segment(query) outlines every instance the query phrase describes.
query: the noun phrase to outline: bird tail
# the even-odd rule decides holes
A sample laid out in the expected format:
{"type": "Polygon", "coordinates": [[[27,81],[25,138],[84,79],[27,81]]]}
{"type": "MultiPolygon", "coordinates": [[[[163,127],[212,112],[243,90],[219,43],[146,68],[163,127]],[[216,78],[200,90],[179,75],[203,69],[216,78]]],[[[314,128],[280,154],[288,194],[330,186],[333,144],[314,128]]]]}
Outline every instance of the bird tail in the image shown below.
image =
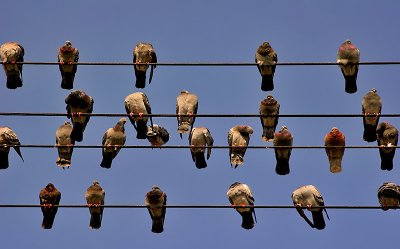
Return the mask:
{"type": "Polygon", "coordinates": [[[195,156],[195,164],[198,169],[206,168],[207,166],[207,164],[205,158],[204,153],[196,153],[195,156]]]}
{"type": "Polygon", "coordinates": [[[289,160],[280,158],[278,158],[276,163],[276,167],[275,170],[278,175],[286,175],[290,173],[289,162],[289,160]]]}
{"type": "Polygon", "coordinates": [[[135,86],[137,87],[135,88],[145,88],[146,76],[146,71],[141,71],[135,70],[136,82],[135,86]]]}
{"type": "Polygon", "coordinates": [[[240,213],[242,217],[242,225],[241,225],[243,228],[248,230],[253,228],[255,224],[251,210],[247,212],[242,212],[240,213]]]}
{"type": "Polygon", "coordinates": [[[159,219],[153,219],[152,223],[152,227],[151,231],[154,233],[162,233],[164,229],[163,226],[163,224],[164,222],[162,218],[157,218],[159,219]]]}
{"type": "Polygon", "coordinates": [[[329,158],[330,170],[331,173],[340,173],[342,169],[342,158],[340,157],[337,157],[333,158],[329,158]]]}
{"type": "Polygon", "coordinates": [[[142,120],[138,120],[136,123],[137,127],[136,125],[137,134],[136,138],[139,139],[147,139],[147,120],[146,122],[142,120]]]}
{"type": "Polygon", "coordinates": [[[268,142],[272,142],[274,139],[274,135],[275,129],[274,127],[264,126],[263,129],[262,140],[268,142]]]}
{"type": "Polygon", "coordinates": [[[47,213],[47,214],[43,216],[42,224],[42,228],[45,229],[51,229],[53,225],[55,218],[55,216],[56,214],[52,212],[51,213],[47,213]]]}
{"type": "Polygon", "coordinates": [[[369,142],[373,142],[377,140],[376,131],[377,125],[366,125],[368,124],[364,125],[364,130],[363,137],[364,141],[369,142]]]}
{"type": "Polygon", "coordinates": [[[357,78],[357,74],[356,74],[349,76],[345,76],[345,92],[350,93],[350,94],[353,93],[357,92],[357,87],[356,82],[357,78]]]}
{"type": "Polygon", "coordinates": [[[75,74],[74,73],[70,73],[64,72],[62,79],[61,86],[62,89],[69,89],[67,90],[73,89],[73,86],[75,74]]]}
{"type": "Polygon", "coordinates": [[[110,153],[103,153],[103,158],[100,164],[101,167],[109,169],[110,168],[111,168],[113,157],[112,159],[112,154],[110,153]]]}
{"type": "Polygon", "coordinates": [[[235,167],[235,168],[240,165],[243,164],[244,161],[242,156],[238,154],[232,154],[231,157],[231,165],[235,167]]]}
{"type": "Polygon", "coordinates": [[[70,135],[70,138],[75,141],[80,142],[83,140],[83,133],[85,126],[85,125],[81,123],[76,122],[73,124],[73,128],[70,135]]]}
{"type": "Polygon", "coordinates": [[[57,162],[56,160],[56,165],[63,168],[66,167],[70,167],[71,165],[71,160],[66,158],[58,157],[57,162]]]}
{"type": "Polygon", "coordinates": [[[393,159],[395,154],[395,150],[394,149],[390,152],[387,153],[383,152],[380,148],[381,162],[381,168],[382,170],[386,170],[391,171],[393,168],[393,159]]]}
{"type": "Polygon", "coordinates": [[[314,227],[319,230],[320,230],[324,229],[326,225],[324,219],[322,210],[317,212],[312,212],[312,216],[314,224],[314,227]]]}
{"type": "Polygon", "coordinates": [[[90,228],[95,229],[99,229],[101,227],[102,215],[102,214],[95,212],[97,213],[92,213],[91,215],[90,224],[90,228]]]}
{"type": "Polygon", "coordinates": [[[13,73],[15,74],[11,74],[7,75],[7,81],[6,85],[8,89],[15,89],[19,87],[22,87],[22,80],[18,73],[13,73]]]}
{"type": "Polygon", "coordinates": [[[7,169],[9,166],[8,152],[0,151],[0,169],[7,169]]]}
{"type": "Polygon", "coordinates": [[[262,77],[261,90],[264,91],[272,91],[274,89],[273,76],[274,75],[263,75],[262,77]]]}

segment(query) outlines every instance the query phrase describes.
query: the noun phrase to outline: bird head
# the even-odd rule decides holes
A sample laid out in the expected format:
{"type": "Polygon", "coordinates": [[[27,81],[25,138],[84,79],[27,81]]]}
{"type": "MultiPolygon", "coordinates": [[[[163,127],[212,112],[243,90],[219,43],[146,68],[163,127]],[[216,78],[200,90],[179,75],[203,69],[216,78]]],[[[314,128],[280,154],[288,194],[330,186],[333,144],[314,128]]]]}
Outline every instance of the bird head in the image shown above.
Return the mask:
{"type": "Polygon", "coordinates": [[[99,183],[96,179],[95,182],[94,180],[92,185],[94,186],[99,185],[99,183]]]}
{"type": "Polygon", "coordinates": [[[370,92],[375,93],[378,91],[374,88],[373,87],[370,91],[370,92]]]}
{"type": "Polygon", "coordinates": [[[47,190],[53,190],[55,188],[53,184],[52,183],[48,183],[46,187],[47,190]]]}

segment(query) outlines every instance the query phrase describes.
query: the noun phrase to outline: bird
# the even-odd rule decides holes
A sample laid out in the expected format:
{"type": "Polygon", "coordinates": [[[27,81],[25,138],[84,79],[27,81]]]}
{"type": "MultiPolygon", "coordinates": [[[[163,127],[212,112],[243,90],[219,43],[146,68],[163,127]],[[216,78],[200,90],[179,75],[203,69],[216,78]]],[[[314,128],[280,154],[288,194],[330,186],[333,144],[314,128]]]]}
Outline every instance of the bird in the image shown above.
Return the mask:
{"type": "Polygon", "coordinates": [[[149,119],[152,127],[153,125],[152,117],[141,116],[144,115],[151,114],[151,109],[150,104],[148,98],[145,93],[141,92],[136,92],[127,96],[124,101],[125,105],[125,109],[128,115],[129,115],[129,119],[137,132],[137,139],[147,139],[147,123],[149,119]],[[135,117],[132,115],[139,115],[139,117],[135,117]]]}
{"type": "Polygon", "coordinates": [[[63,125],[59,126],[57,130],[56,131],[56,145],[58,152],[58,157],[56,163],[56,165],[65,169],[65,167],[69,168],[71,165],[71,160],[73,149],[75,142],[76,141],[72,140],[70,136],[73,128],[70,122],[66,121],[63,125]]]}
{"type": "Polygon", "coordinates": [[[126,139],[125,130],[124,126],[126,122],[126,118],[121,118],[116,124],[114,127],[107,129],[107,130],[104,134],[102,140],[102,145],[106,147],[102,147],[102,160],[100,164],[101,167],[106,168],[111,168],[112,162],[113,160],[117,155],[121,149],[121,148],[125,143],[126,139]]]}
{"type": "Polygon", "coordinates": [[[207,166],[206,160],[205,157],[205,146],[208,146],[207,151],[207,160],[210,158],[211,154],[212,147],[214,142],[214,140],[208,128],[202,127],[196,127],[194,128],[193,128],[189,137],[189,145],[192,146],[190,149],[191,154],[193,162],[195,162],[195,166],[199,169],[206,168],[207,166]]]}
{"type": "Polygon", "coordinates": [[[61,197],[61,193],[52,183],[48,183],[46,187],[41,190],[39,194],[40,206],[41,204],[41,210],[43,214],[42,228],[45,229],[51,229],[53,225],[56,214],[58,210],[58,206],[60,202],[61,197]]]}
{"type": "Polygon", "coordinates": [[[338,173],[341,172],[342,168],[342,160],[345,150],[345,148],[329,148],[329,146],[345,146],[345,136],[337,127],[333,127],[330,132],[327,133],[324,139],[324,146],[326,146],[325,150],[328,157],[330,168],[330,172],[334,173],[338,173]]]}
{"type": "Polygon", "coordinates": [[[0,126],[0,169],[7,169],[9,166],[9,159],[8,157],[10,149],[10,146],[13,146],[15,151],[19,155],[23,162],[24,160],[21,153],[19,145],[21,145],[21,144],[16,134],[10,127],[4,126],[0,126]]]}
{"type": "Polygon", "coordinates": [[[101,226],[104,206],[103,208],[101,205],[104,205],[105,193],[103,189],[99,184],[99,182],[95,180],[92,185],[88,188],[85,194],[85,196],[90,213],[91,217],[90,219],[90,223],[89,227],[93,229],[99,229],[101,226]]]}
{"type": "Polygon", "coordinates": [[[58,53],[59,71],[60,69],[62,79],[61,84],[61,88],[64,89],[73,89],[73,86],[75,75],[77,71],[77,64],[71,64],[73,63],[77,63],[79,60],[79,53],[78,49],[73,47],[71,42],[67,40],[64,45],[59,48],[58,53]]]}
{"type": "Polygon", "coordinates": [[[151,231],[154,233],[162,233],[164,230],[164,223],[166,211],[167,197],[166,193],[161,190],[158,186],[153,186],[151,190],[150,191],[146,193],[145,200],[145,205],[146,205],[152,220],[152,226],[151,231]]]}
{"type": "Polygon", "coordinates": [[[381,169],[383,170],[387,170],[389,171],[393,169],[393,159],[395,155],[396,147],[398,143],[398,132],[397,128],[387,122],[381,122],[377,127],[376,133],[378,146],[380,146],[379,150],[381,159],[381,169]]]}
{"type": "Polygon", "coordinates": [[[386,211],[390,208],[394,209],[400,205],[400,187],[396,184],[392,182],[386,182],[381,186],[379,187],[378,192],[378,199],[380,204],[382,208],[382,210],[386,211]]]}
{"type": "Polygon", "coordinates": [[[248,185],[238,182],[234,182],[229,188],[227,192],[227,196],[231,204],[231,205],[235,206],[236,211],[240,214],[242,218],[242,222],[241,226],[246,230],[252,229],[257,221],[255,211],[253,207],[236,207],[239,206],[254,206],[254,198],[251,190],[248,185]],[[253,217],[254,214],[254,219],[253,217]]]}
{"type": "Polygon", "coordinates": [[[236,125],[229,130],[228,137],[229,153],[231,166],[237,168],[237,166],[242,165],[244,161],[244,157],[247,147],[249,143],[251,134],[253,133],[253,129],[251,126],[243,125],[236,125]]]}
{"type": "MultiPolygon", "coordinates": [[[[279,117],[277,116],[270,116],[268,117],[260,117],[261,123],[263,130],[262,136],[262,140],[268,142],[272,142],[274,139],[274,135],[278,121],[279,117]]],[[[262,115],[279,115],[280,104],[279,103],[272,95],[268,95],[265,99],[260,102],[259,109],[259,114],[262,115]]]]}
{"type": "Polygon", "coordinates": [[[190,133],[193,127],[195,120],[195,116],[191,116],[197,114],[198,106],[198,98],[194,93],[190,93],[183,89],[177,97],[176,104],[176,110],[178,125],[178,132],[181,138],[182,138],[182,133],[190,133]],[[189,115],[187,116],[180,116],[182,115],[189,115]]]}
{"type": "Polygon", "coordinates": [[[65,100],[67,113],[67,117],[71,119],[73,127],[71,134],[71,139],[80,143],[83,139],[83,134],[86,127],[90,119],[90,115],[80,115],[83,113],[87,113],[91,114],[93,110],[93,106],[94,102],[93,98],[85,93],[85,92],[80,90],[76,90],[71,92],[66,98],[65,100]]]}
{"type": "Polygon", "coordinates": [[[271,46],[269,42],[265,41],[257,48],[255,55],[255,61],[257,65],[259,71],[262,77],[261,90],[264,91],[272,91],[274,88],[274,84],[273,80],[276,67],[276,63],[278,62],[277,54],[271,46]]]}
{"type": "Polygon", "coordinates": [[[6,85],[8,89],[15,89],[19,87],[22,87],[23,83],[22,74],[23,64],[16,64],[16,62],[24,62],[24,49],[19,43],[15,42],[6,42],[0,46],[0,57],[3,63],[3,68],[6,74],[7,80],[6,85]]]}
{"type": "MultiPolygon", "coordinates": [[[[274,148],[276,160],[276,166],[275,170],[278,175],[285,175],[290,173],[289,161],[291,154],[292,148],[274,148]]],[[[274,140],[273,145],[276,146],[292,146],[293,142],[293,137],[286,126],[282,126],[280,130],[274,134],[274,140]]]]}
{"type": "Polygon", "coordinates": [[[167,130],[163,127],[156,124],[153,124],[153,127],[149,126],[147,128],[147,132],[146,134],[147,138],[151,145],[156,146],[161,146],[167,143],[169,140],[170,135],[169,134],[167,130]]]}
{"type": "MultiPolygon", "coordinates": [[[[143,64],[135,65],[134,67],[136,79],[136,85],[135,83],[136,88],[145,88],[146,76],[146,72],[149,66],[149,63],[157,63],[157,57],[152,45],[152,44],[148,43],[144,43],[140,42],[135,47],[133,53],[133,63],[145,63],[147,64],[143,64]]],[[[157,66],[152,64],[150,67],[149,85],[151,83],[153,75],[153,71],[156,67],[157,66]]]]}
{"type": "Polygon", "coordinates": [[[347,38],[341,45],[338,50],[337,57],[337,62],[340,68],[345,79],[345,92],[349,93],[353,93],[357,92],[357,84],[356,84],[359,65],[358,64],[360,60],[360,52],[358,48],[347,38]]]}
{"type": "Polygon", "coordinates": [[[362,113],[364,114],[363,121],[364,128],[363,139],[368,142],[371,142],[376,141],[377,137],[376,136],[376,129],[378,125],[382,107],[382,101],[375,88],[372,88],[367,94],[363,96],[362,103],[362,113]],[[375,115],[373,116],[366,116],[368,115],[375,115]]]}
{"type": "Polygon", "coordinates": [[[322,196],[316,187],[312,185],[305,185],[293,191],[292,195],[292,199],[297,211],[304,220],[313,228],[320,230],[324,229],[326,226],[325,221],[323,215],[323,209],[327,216],[328,220],[330,219],[328,214],[325,208],[324,201],[322,196]],[[303,207],[307,207],[307,209],[311,212],[312,216],[313,222],[311,222],[304,212],[303,207]]]}

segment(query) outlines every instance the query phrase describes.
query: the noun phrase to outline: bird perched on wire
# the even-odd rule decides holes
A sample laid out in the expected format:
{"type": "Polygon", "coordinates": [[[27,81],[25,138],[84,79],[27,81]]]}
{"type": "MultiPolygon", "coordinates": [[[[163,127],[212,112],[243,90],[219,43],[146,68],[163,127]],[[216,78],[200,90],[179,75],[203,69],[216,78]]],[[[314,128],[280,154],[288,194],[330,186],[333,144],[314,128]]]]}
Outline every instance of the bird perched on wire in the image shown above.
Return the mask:
{"type": "MultiPolygon", "coordinates": [[[[289,161],[291,154],[292,148],[274,148],[276,160],[276,166],[275,170],[278,175],[285,175],[290,173],[289,161]]],[[[274,134],[274,140],[273,145],[276,146],[292,146],[293,142],[293,137],[286,126],[282,126],[282,127],[279,131],[274,134]]]]}
{"type": "Polygon", "coordinates": [[[147,138],[151,145],[156,146],[161,146],[165,144],[169,141],[169,134],[167,130],[163,127],[156,124],[153,124],[153,127],[149,126],[147,128],[147,132],[146,134],[147,138]]]}
{"type": "Polygon", "coordinates": [[[277,54],[271,46],[269,42],[263,42],[258,48],[256,51],[255,56],[255,61],[257,64],[258,69],[262,77],[261,90],[264,91],[272,91],[274,88],[274,82],[273,80],[276,67],[276,63],[278,62],[277,54]]]}
{"type": "Polygon", "coordinates": [[[66,89],[73,89],[73,86],[75,75],[77,71],[77,64],[71,64],[73,63],[77,63],[79,60],[79,53],[78,49],[73,47],[71,42],[70,41],[66,41],[64,45],[59,48],[58,53],[59,70],[60,70],[62,78],[61,84],[61,88],[66,89]]]}
{"type": "Polygon", "coordinates": [[[153,186],[151,190],[146,194],[145,199],[145,205],[146,205],[152,220],[152,226],[151,231],[154,233],[162,233],[164,230],[164,223],[166,211],[165,205],[167,204],[167,197],[166,193],[161,190],[158,186],[153,186]]]}
{"type": "Polygon", "coordinates": [[[103,136],[102,141],[102,145],[104,146],[102,149],[102,160],[100,164],[101,167],[106,168],[111,168],[112,162],[113,160],[117,155],[121,149],[121,148],[125,143],[126,139],[125,130],[124,126],[126,122],[126,118],[121,118],[116,124],[114,127],[107,129],[107,130],[103,136]]]}
{"type": "Polygon", "coordinates": [[[143,114],[148,115],[146,114],[151,114],[151,109],[150,104],[148,98],[145,93],[141,92],[136,92],[127,96],[124,101],[125,105],[125,109],[128,115],[129,115],[129,119],[137,132],[137,139],[147,139],[147,123],[149,119],[152,127],[153,125],[152,117],[142,116],[143,114]],[[138,115],[140,116],[133,116],[138,115]]]}
{"type": "Polygon", "coordinates": [[[242,216],[242,224],[241,226],[245,229],[252,229],[257,221],[255,211],[253,207],[239,207],[242,206],[254,206],[254,198],[251,190],[248,185],[238,182],[234,182],[229,188],[227,192],[227,196],[231,204],[235,206],[236,211],[242,216]],[[254,219],[253,217],[254,214],[254,219]]]}
{"type": "Polygon", "coordinates": [[[72,126],[70,122],[66,121],[63,125],[59,126],[57,130],[56,131],[56,145],[58,152],[58,157],[56,163],[56,165],[65,169],[65,167],[69,168],[71,165],[71,160],[72,156],[73,148],[75,141],[71,139],[72,126]]]}
{"type": "Polygon", "coordinates": [[[344,43],[342,43],[338,50],[337,57],[337,62],[340,68],[345,79],[345,92],[349,93],[353,93],[357,92],[357,84],[356,84],[359,65],[358,64],[360,60],[360,52],[358,48],[347,39],[344,43]]]}
{"type": "Polygon", "coordinates": [[[376,136],[376,129],[378,125],[382,107],[382,102],[381,98],[378,94],[376,89],[372,88],[367,94],[363,96],[362,103],[362,113],[364,114],[363,121],[364,128],[363,139],[368,142],[371,142],[376,141],[377,137],[376,136]],[[374,115],[372,116],[366,116],[368,115],[374,115]]]}
{"type": "Polygon", "coordinates": [[[99,229],[101,226],[104,206],[103,208],[101,205],[104,205],[105,196],[105,192],[101,186],[100,186],[98,181],[94,181],[92,185],[88,188],[85,194],[86,201],[89,208],[90,214],[91,215],[89,227],[93,229],[99,229]]]}
{"type": "Polygon", "coordinates": [[[377,139],[378,146],[380,146],[379,150],[381,159],[381,169],[383,170],[387,170],[389,171],[393,169],[393,160],[395,155],[396,147],[398,143],[398,130],[392,125],[387,122],[381,122],[378,126],[376,131],[377,139]]]}
{"type": "Polygon", "coordinates": [[[9,159],[8,157],[10,149],[10,146],[14,146],[14,150],[19,155],[23,162],[24,160],[21,153],[19,145],[20,145],[20,142],[16,134],[10,127],[4,126],[0,126],[0,169],[7,169],[9,166],[9,159]]]}
{"type": "Polygon", "coordinates": [[[19,43],[15,42],[6,42],[0,46],[0,57],[3,64],[3,68],[6,74],[7,80],[6,84],[7,88],[11,89],[15,89],[22,86],[23,82],[22,75],[23,64],[16,64],[16,62],[24,62],[24,49],[19,43]]]}
{"type": "Polygon", "coordinates": [[[39,196],[41,208],[43,215],[42,228],[45,229],[51,229],[53,225],[56,214],[58,210],[58,206],[60,202],[61,196],[61,194],[55,186],[51,183],[50,182],[47,186],[40,191],[39,196]]]}
{"type": "Polygon", "coordinates": [[[330,168],[330,172],[334,173],[338,173],[341,172],[342,168],[342,160],[345,150],[345,148],[329,148],[329,146],[345,146],[345,137],[343,133],[337,128],[333,127],[330,132],[327,133],[324,140],[324,146],[326,146],[325,150],[328,157],[330,168]]]}
{"type": "Polygon", "coordinates": [[[182,138],[182,133],[190,133],[193,127],[195,120],[195,116],[191,116],[192,114],[196,115],[197,114],[198,106],[198,97],[193,93],[189,93],[188,91],[184,90],[177,96],[176,106],[176,110],[178,125],[178,132],[181,138],[182,138]],[[189,115],[187,116],[180,116],[182,115],[189,115]]]}
{"type": "Polygon", "coordinates": [[[197,127],[193,128],[191,133],[189,137],[189,145],[193,147],[190,150],[193,161],[198,169],[205,168],[207,167],[207,165],[205,157],[205,153],[206,149],[203,147],[208,146],[210,147],[208,148],[207,149],[207,160],[209,159],[211,155],[211,151],[214,141],[212,136],[210,132],[207,128],[203,127],[197,127]]]}
{"type": "Polygon", "coordinates": [[[228,137],[228,145],[230,146],[229,150],[229,154],[231,166],[238,167],[236,166],[242,165],[244,161],[244,157],[247,147],[249,143],[251,134],[253,133],[253,129],[251,126],[243,125],[236,125],[229,130],[228,137]]]}
{"type": "MultiPolygon", "coordinates": [[[[274,134],[279,118],[278,116],[268,116],[264,117],[260,117],[261,123],[263,130],[262,136],[262,140],[268,142],[272,142],[274,139],[274,134]]],[[[259,114],[262,115],[279,115],[280,104],[279,103],[272,95],[268,95],[265,99],[260,102],[259,109],[259,114]]]]}
{"type": "Polygon", "coordinates": [[[394,209],[400,206],[400,187],[396,184],[392,182],[384,182],[383,185],[379,187],[378,192],[378,199],[381,206],[384,211],[386,211],[390,208],[394,209]]]}
{"type": "MultiPolygon", "coordinates": [[[[133,63],[139,63],[134,66],[134,67],[136,79],[136,85],[135,83],[136,88],[145,88],[146,76],[146,72],[149,66],[149,63],[157,63],[157,57],[152,45],[153,44],[147,43],[138,43],[135,47],[133,53],[133,63]],[[143,63],[145,64],[140,64],[143,63]]],[[[156,67],[156,65],[150,65],[151,70],[150,68],[149,84],[151,83],[153,75],[153,71],[156,67]]]]}

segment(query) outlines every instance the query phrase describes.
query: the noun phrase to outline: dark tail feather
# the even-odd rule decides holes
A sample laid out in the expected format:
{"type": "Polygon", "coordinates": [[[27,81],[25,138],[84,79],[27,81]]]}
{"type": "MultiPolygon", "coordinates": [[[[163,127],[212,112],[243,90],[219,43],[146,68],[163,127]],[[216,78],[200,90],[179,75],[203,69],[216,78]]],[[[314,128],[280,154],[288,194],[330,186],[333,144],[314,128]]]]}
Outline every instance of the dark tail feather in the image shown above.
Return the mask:
{"type": "Polygon", "coordinates": [[[147,139],[147,126],[146,122],[145,122],[141,120],[137,121],[137,134],[136,138],[139,139],[147,139]]]}
{"type": "Polygon", "coordinates": [[[196,153],[195,156],[195,164],[198,169],[206,168],[207,166],[207,164],[205,158],[204,153],[196,153]]]}
{"type": "Polygon", "coordinates": [[[43,216],[42,227],[44,229],[51,229],[53,225],[55,217],[56,214],[54,213],[49,213],[43,216]]]}
{"type": "Polygon", "coordinates": [[[7,77],[7,81],[6,85],[8,89],[15,89],[19,87],[22,87],[22,80],[18,74],[14,74],[12,75],[8,75],[7,77]]]}
{"type": "Polygon", "coordinates": [[[94,213],[92,214],[91,215],[90,224],[90,228],[95,229],[99,229],[101,226],[102,215],[99,213],[94,213]]]}
{"type": "Polygon", "coordinates": [[[249,230],[247,229],[251,229],[253,228],[255,223],[253,218],[252,213],[251,211],[247,212],[242,212],[240,213],[242,217],[242,225],[241,225],[243,228],[249,230]]]}
{"type": "Polygon", "coordinates": [[[73,126],[73,128],[70,135],[70,138],[75,141],[80,142],[83,140],[83,135],[84,125],[81,123],[75,123],[73,126]]]}
{"type": "Polygon", "coordinates": [[[364,141],[369,142],[373,142],[377,140],[376,131],[377,126],[376,125],[374,126],[368,125],[364,125],[364,130],[363,137],[364,141]]]}
{"type": "Polygon", "coordinates": [[[0,169],[7,169],[9,166],[8,152],[2,152],[1,150],[0,155],[0,169]]]}
{"type": "Polygon", "coordinates": [[[15,150],[18,155],[19,155],[23,162],[24,162],[24,160],[21,153],[20,148],[21,147],[14,147],[15,150]]]}
{"type": "Polygon", "coordinates": [[[386,156],[382,158],[381,159],[381,168],[382,170],[386,170],[391,171],[393,168],[393,158],[388,158],[390,157],[386,156]]]}
{"type": "Polygon", "coordinates": [[[277,159],[276,168],[275,170],[278,175],[286,175],[290,173],[289,162],[288,160],[284,159],[277,159]]]}
{"type": "Polygon", "coordinates": [[[142,72],[142,71],[135,70],[136,80],[136,85],[135,83],[136,88],[145,88],[146,76],[146,71],[142,72]]]}
{"type": "Polygon", "coordinates": [[[69,89],[67,90],[73,89],[73,86],[75,74],[71,73],[64,73],[62,78],[61,87],[63,89],[69,89]]]}
{"type": "Polygon", "coordinates": [[[264,141],[273,141],[274,139],[274,129],[275,131],[274,127],[270,127],[264,126],[263,129],[263,134],[262,136],[264,141]]]}
{"type": "Polygon", "coordinates": [[[356,84],[357,76],[356,74],[352,76],[345,76],[345,92],[350,93],[350,94],[353,93],[357,92],[357,86],[356,84]]]}
{"type": "Polygon", "coordinates": [[[313,217],[314,226],[316,229],[320,230],[324,229],[326,225],[324,219],[323,215],[322,210],[318,212],[312,212],[312,219],[313,217]]]}
{"type": "Polygon", "coordinates": [[[263,75],[262,78],[261,90],[264,91],[272,91],[274,89],[273,76],[271,75],[263,75]]]}
{"type": "Polygon", "coordinates": [[[163,219],[161,218],[159,219],[153,219],[152,223],[152,227],[151,231],[154,233],[162,233],[164,231],[163,226],[163,219]]]}
{"type": "Polygon", "coordinates": [[[101,167],[109,169],[110,167],[111,169],[112,161],[113,159],[111,154],[109,153],[103,153],[103,158],[100,164],[101,167]]]}

